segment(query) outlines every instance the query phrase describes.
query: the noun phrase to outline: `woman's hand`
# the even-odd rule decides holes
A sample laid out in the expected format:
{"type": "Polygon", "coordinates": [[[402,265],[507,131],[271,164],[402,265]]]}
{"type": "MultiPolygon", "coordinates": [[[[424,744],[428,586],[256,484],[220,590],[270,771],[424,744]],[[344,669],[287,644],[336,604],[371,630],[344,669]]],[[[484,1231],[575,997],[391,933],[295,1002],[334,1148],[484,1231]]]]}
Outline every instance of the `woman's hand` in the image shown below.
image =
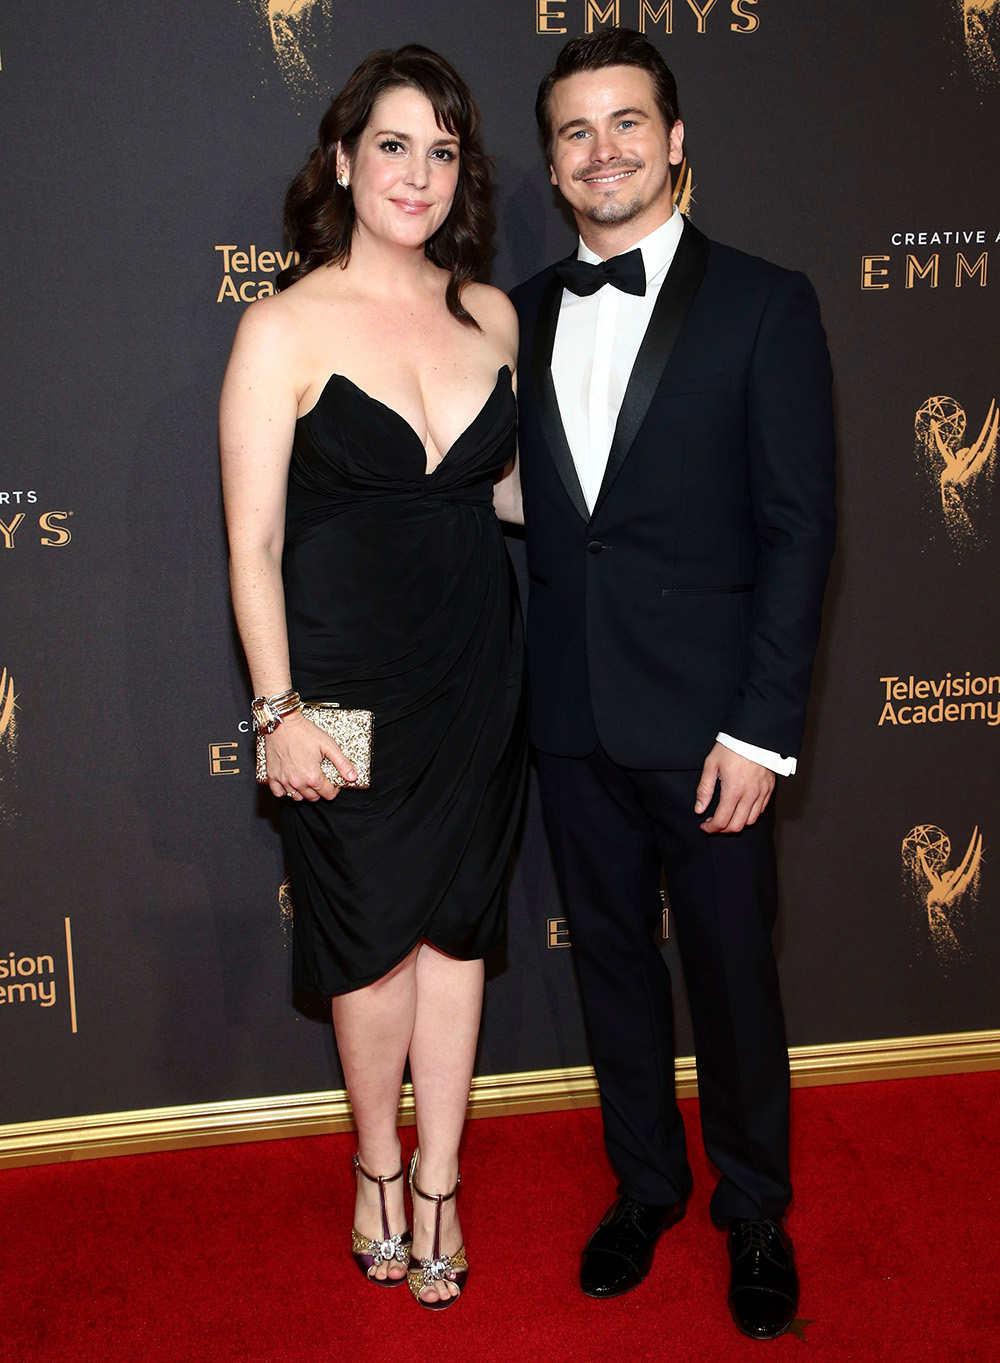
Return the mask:
{"type": "Polygon", "coordinates": [[[312,802],[322,799],[333,800],[341,789],[332,783],[321,769],[322,758],[328,758],[347,783],[357,780],[357,772],[339,747],[323,730],[295,710],[265,739],[268,786],[276,797],[288,795],[296,801],[303,799],[312,802]]]}

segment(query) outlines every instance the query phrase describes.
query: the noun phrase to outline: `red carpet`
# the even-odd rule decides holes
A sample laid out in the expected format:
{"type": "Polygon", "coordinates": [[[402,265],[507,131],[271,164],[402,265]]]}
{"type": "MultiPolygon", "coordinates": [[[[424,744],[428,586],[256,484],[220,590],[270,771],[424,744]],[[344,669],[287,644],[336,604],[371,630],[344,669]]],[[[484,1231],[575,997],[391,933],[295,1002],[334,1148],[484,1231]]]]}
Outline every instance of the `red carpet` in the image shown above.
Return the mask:
{"type": "Polygon", "coordinates": [[[1000,1360],[1000,1178],[996,1158],[1000,1073],[798,1090],[793,1096],[796,1205],[790,1217],[803,1283],[804,1337],[757,1344],[736,1334],[725,1307],[725,1242],[708,1221],[709,1174],[697,1134],[697,1105],[684,1103],[697,1186],[687,1217],[661,1241],[653,1270],[641,1288],[613,1302],[594,1303],[574,1286],[578,1250],[614,1192],[594,1112],[473,1121],[467,1127],[461,1212],[473,1270],[464,1299],[444,1314],[420,1311],[405,1288],[387,1292],[367,1286],[348,1257],[351,1135],[262,1143],[1,1172],[3,1245],[0,1251],[0,1357],[8,1363],[190,1363],[400,1363],[404,1360],[525,1360],[529,1363],[598,1363],[721,1360],[1000,1360]]]}

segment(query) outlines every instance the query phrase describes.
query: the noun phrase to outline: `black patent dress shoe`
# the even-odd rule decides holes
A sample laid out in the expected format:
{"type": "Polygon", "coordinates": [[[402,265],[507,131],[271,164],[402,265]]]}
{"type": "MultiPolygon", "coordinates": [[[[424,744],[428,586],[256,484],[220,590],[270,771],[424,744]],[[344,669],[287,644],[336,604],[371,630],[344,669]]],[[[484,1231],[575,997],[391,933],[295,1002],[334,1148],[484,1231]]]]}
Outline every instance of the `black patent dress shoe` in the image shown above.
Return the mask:
{"type": "Polygon", "coordinates": [[[729,1308],[735,1324],[744,1334],[757,1339],[774,1338],[786,1332],[796,1315],[799,1299],[799,1285],[792,1242],[779,1224],[771,1219],[729,1221],[727,1229],[730,1269],[729,1308]]]}
{"type": "Polygon", "coordinates": [[[684,1200],[666,1206],[645,1204],[621,1193],[601,1221],[583,1252],[580,1274],[580,1287],[586,1295],[596,1298],[610,1298],[626,1292],[637,1286],[649,1272],[657,1239],[662,1232],[682,1218],[687,1207],[684,1200]]]}

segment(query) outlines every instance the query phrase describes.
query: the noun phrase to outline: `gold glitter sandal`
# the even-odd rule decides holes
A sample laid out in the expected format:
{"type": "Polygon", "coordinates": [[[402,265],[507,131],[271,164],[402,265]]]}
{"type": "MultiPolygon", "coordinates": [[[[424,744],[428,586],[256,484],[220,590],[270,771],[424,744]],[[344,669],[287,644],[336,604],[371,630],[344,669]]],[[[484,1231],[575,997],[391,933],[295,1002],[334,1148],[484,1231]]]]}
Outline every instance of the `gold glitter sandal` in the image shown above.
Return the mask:
{"type": "Polygon", "coordinates": [[[405,1281],[404,1277],[377,1278],[373,1276],[374,1270],[383,1263],[399,1262],[408,1268],[412,1235],[408,1228],[401,1234],[392,1235],[390,1231],[385,1196],[385,1186],[402,1177],[403,1173],[402,1165],[396,1174],[389,1176],[372,1176],[360,1164],[359,1156],[356,1152],[352,1158],[355,1176],[363,1176],[367,1181],[378,1184],[380,1205],[382,1237],[378,1240],[369,1239],[352,1227],[352,1256],[366,1278],[378,1286],[398,1286],[405,1281]]]}
{"type": "Polygon", "coordinates": [[[414,1297],[420,1306],[432,1310],[444,1310],[459,1299],[468,1276],[469,1266],[465,1256],[464,1244],[452,1255],[441,1254],[440,1237],[441,1211],[443,1203],[456,1196],[461,1179],[461,1174],[449,1194],[429,1194],[420,1189],[415,1180],[415,1173],[419,1151],[415,1150],[409,1168],[409,1184],[412,1196],[436,1203],[433,1246],[431,1256],[420,1259],[420,1268],[408,1268],[407,1281],[414,1297]],[[428,1301],[421,1299],[420,1291],[443,1280],[451,1281],[459,1288],[459,1295],[428,1301]]]}

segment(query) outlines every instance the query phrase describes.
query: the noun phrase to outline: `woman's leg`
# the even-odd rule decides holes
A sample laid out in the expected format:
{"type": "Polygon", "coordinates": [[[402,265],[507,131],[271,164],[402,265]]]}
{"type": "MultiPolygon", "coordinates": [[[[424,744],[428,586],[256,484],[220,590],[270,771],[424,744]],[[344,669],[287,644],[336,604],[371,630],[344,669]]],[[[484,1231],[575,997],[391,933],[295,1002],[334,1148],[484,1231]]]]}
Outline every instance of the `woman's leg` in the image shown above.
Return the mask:
{"type": "MultiPolygon", "coordinates": [[[[418,949],[416,964],[416,1007],[409,1054],[416,1106],[419,1161],[415,1180],[426,1193],[449,1193],[455,1186],[458,1174],[458,1150],[465,1119],[482,1009],[484,970],[483,960],[463,961],[450,958],[424,942],[418,949]]],[[[413,1264],[433,1253],[435,1204],[416,1196],[413,1207],[413,1264]]],[[[454,1254],[463,1242],[454,1198],[441,1205],[441,1252],[454,1254]]],[[[442,1300],[459,1292],[455,1285],[444,1281],[421,1290],[425,1301],[442,1300]]]]}
{"type": "MultiPolygon", "coordinates": [[[[358,1154],[361,1165],[372,1175],[392,1175],[401,1165],[397,1121],[402,1075],[416,1016],[418,947],[387,975],[370,985],[332,998],[332,1012],[339,1054],[358,1131],[358,1154]]],[[[358,1176],[354,1224],[361,1235],[378,1239],[382,1235],[378,1186],[358,1176]]],[[[403,1191],[404,1179],[384,1187],[391,1234],[401,1233],[406,1225],[403,1191]]],[[[402,1278],[406,1267],[396,1261],[380,1264],[371,1275],[378,1278],[402,1278]]]]}

